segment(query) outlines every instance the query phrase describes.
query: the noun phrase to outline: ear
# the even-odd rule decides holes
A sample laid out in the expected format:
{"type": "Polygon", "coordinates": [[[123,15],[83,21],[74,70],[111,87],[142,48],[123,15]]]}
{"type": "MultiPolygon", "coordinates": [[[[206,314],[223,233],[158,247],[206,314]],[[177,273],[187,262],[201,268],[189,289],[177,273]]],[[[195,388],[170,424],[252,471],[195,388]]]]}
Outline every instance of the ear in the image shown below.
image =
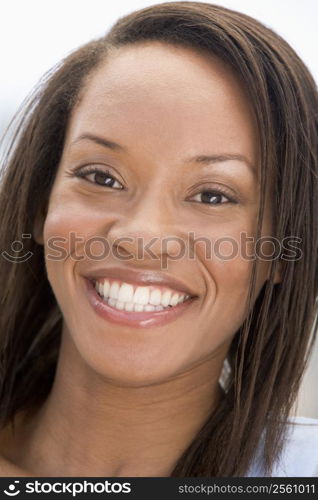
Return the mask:
{"type": "Polygon", "coordinates": [[[44,245],[44,241],[43,232],[44,224],[46,217],[47,210],[46,209],[46,202],[45,204],[43,203],[38,210],[35,217],[33,227],[33,239],[40,245],[44,245]]]}

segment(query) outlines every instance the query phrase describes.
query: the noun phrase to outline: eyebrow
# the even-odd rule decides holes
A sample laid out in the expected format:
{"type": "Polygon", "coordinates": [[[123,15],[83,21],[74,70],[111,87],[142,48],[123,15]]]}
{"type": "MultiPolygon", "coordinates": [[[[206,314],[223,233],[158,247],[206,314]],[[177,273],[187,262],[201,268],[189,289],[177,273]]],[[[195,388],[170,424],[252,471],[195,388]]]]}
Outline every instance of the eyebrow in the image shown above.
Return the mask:
{"type": "Polygon", "coordinates": [[[241,162],[247,165],[251,171],[254,176],[257,177],[257,170],[255,165],[249,161],[247,157],[241,154],[229,153],[224,154],[208,155],[199,155],[191,157],[185,160],[186,163],[197,163],[201,164],[206,165],[236,160],[241,162]]]}
{"type": "MultiPolygon", "coordinates": [[[[253,174],[253,175],[257,177],[257,170],[255,166],[249,161],[247,157],[241,154],[229,153],[224,154],[208,155],[198,155],[190,157],[185,159],[185,163],[197,163],[205,165],[214,164],[223,162],[236,160],[241,162],[247,165],[253,174]]],[[[116,151],[127,151],[127,149],[121,145],[115,142],[105,138],[97,136],[93,134],[86,133],[79,136],[72,144],[79,142],[83,140],[89,140],[95,143],[116,151]]]]}
{"type": "Polygon", "coordinates": [[[89,140],[95,143],[111,149],[113,150],[122,151],[126,151],[126,148],[113,141],[97,136],[96,136],[92,134],[86,133],[81,135],[71,143],[71,145],[81,141],[84,140],[89,140]]]}

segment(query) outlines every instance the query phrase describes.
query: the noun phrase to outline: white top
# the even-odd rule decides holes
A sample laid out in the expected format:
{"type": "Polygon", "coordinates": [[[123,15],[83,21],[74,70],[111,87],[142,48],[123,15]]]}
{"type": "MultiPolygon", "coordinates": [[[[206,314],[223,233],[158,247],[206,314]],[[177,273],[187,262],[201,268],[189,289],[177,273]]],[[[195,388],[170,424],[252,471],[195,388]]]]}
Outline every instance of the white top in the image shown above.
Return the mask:
{"type": "MultiPolygon", "coordinates": [[[[288,422],[289,427],[286,444],[279,459],[275,462],[271,477],[318,477],[318,419],[303,417],[289,417],[288,422]]],[[[265,477],[262,470],[261,459],[261,454],[262,444],[258,449],[253,463],[246,477],[265,477]]]]}

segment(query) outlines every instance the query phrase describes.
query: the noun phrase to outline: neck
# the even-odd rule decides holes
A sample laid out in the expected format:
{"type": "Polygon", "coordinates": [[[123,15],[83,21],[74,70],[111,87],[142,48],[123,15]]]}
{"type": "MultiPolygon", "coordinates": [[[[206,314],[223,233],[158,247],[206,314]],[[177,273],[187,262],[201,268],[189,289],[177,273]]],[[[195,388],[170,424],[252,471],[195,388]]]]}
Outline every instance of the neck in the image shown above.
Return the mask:
{"type": "Polygon", "coordinates": [[[169,476],[180,456],[186,449],[220,400],[222,392],[218,384],[218,380],[225,354],[219,355],[207,360],[172,379],[155,384],[133,387],[124,386],[103,378],[85,364],[68,336],[63,332],[61,349],[53,388],[44,404],[28,422],[23,421],[17,440],[18,456],[12,458],[23,468],[39,476],[102,476],[106,477],[131,476],[169,476]]]}

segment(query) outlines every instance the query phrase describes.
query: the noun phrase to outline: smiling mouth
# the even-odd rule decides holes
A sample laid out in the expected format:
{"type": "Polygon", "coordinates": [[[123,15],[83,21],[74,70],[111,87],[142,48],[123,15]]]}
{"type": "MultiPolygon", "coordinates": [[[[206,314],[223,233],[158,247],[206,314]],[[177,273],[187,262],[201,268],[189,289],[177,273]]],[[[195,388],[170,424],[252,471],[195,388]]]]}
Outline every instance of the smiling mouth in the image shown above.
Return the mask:
{"type": "Polygon", "coordinates": [[[147,328],[157,326],[162,326],[177,319],[191,309],[191,305],[196,303],[200,295],[195,294],[187,284],[172,276],[147,270],[138,271],[126,268],[101,268],[89,271],[86,275],[82,276],[86,285],[84,289],[89,303],[97,315],[108,322],[134,328],[147,328]]]}
{"type": "Polygon", "coordinates": [[[156,285],[146,286],[138,286],[124,281],[107,279],[93,279],[92,283],[99,297],[107,304],[111,307],[119,311],[136,312],[151,312],[168,310],[174,308],[180,304],[189,301],[192,297],[186,293],[169,288],[156,285]]]}

